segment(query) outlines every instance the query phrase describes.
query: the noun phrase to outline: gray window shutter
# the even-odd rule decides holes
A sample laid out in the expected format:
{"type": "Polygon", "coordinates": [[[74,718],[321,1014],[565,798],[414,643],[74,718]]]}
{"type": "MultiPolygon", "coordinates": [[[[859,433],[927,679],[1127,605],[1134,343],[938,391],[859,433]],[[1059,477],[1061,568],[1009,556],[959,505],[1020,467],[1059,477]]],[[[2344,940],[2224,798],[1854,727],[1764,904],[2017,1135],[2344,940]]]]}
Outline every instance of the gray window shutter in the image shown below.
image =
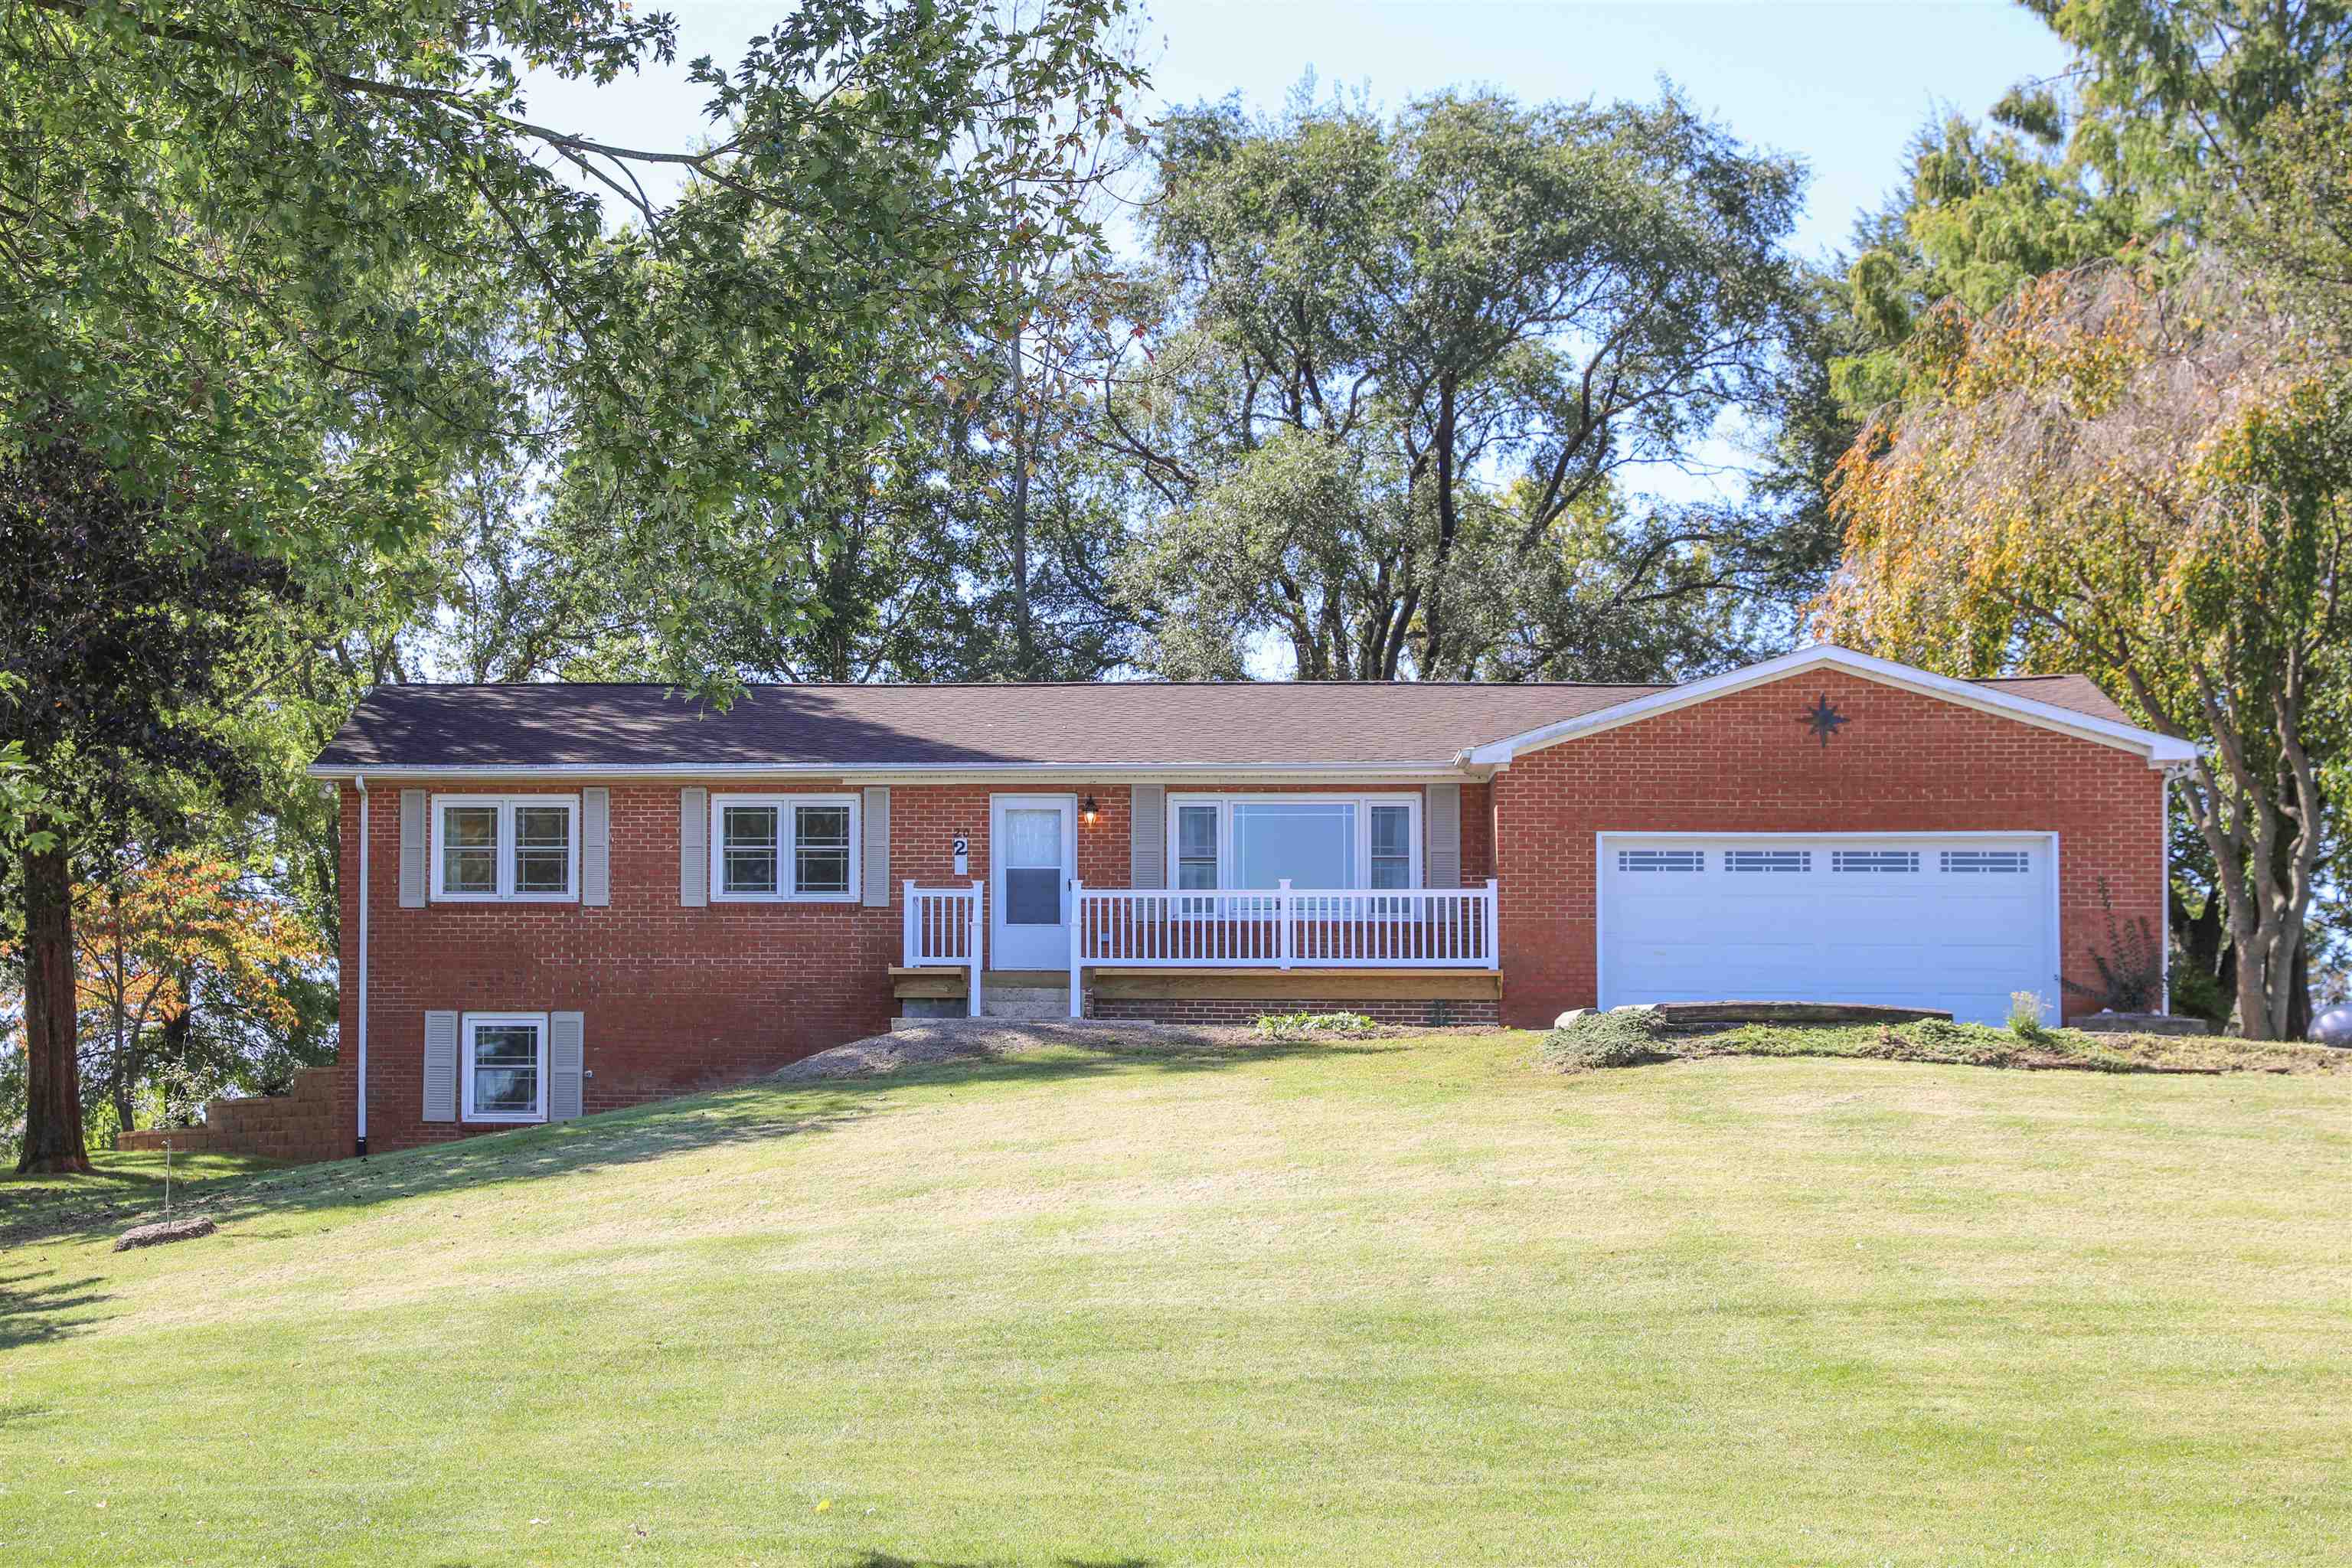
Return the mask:
{"type": "Polygon", "coordinates": [[[558,1011],[550,1015],[548,1118],[551,1122],[572,1120],[583,1115],[584,1068],[584,1039],[583,1015],[577,1011],[558,1011]]]}
{"type": "Polygon", "coordinates": [[[422,1121],[452,1121],[457,1119],[459,1016],[456,1011],[427,1011],[425,1016],[425,1039],[422,1121]]]}
{"type": "Polygon", "coordinates": [[[583,790],[582,818],[581,894],[583,904],[594,906],[610,905],[610,793],[608,788],[592,787],[583,790]]]}
{"type": "Polygon", "coordinates": [[[398,902],[403,908],[422,908],[426,904],[427,838],[427,793],[423,790],[402,790],[400,796],[400,845],[398,867],[398,902]]]}
{"type": "Polygon", "coordinates": [[[890,792],[887,786],[869,786],[863,788],[861,873],[863,906],[887,909],[890,900],[890,792]]]}
{"type": "Polygon", "coordinates": [[[680,790],[680,903],[686,907],[702,907],[708,903],[709,806],[707,788],[688,787],[680,790]]]}
{"type": "Polygon", "coordinates": [[[1437,784],[1427,786],[1425,796],[1426,838],[1424,874],[1426,886],[1433,888],[1456,888],[1462,885],[1461,845],[1462,792],[1459,784],[1437,784]]]}
{"type": "Polygon", "coordinates": [[[1166,860],[1166,787],[1156,784],[1135,784],[1130,790],[1130,885],[1137,889],[1161,889],[1168,885],[1166,860]]]}

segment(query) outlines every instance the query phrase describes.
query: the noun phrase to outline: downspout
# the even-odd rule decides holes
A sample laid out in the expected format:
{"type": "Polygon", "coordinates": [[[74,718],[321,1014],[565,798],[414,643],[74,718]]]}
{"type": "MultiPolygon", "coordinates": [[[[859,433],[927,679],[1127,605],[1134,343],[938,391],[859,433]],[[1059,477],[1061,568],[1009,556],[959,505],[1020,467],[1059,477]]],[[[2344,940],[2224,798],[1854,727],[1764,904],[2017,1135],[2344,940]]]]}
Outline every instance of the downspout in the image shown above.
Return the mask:
{"type": "Polygon", "coordinates": [[[370,800],[363,774],[353,773],[359,797],[359,820],[356,1037],[356,1155],[364,1161],[368,1153],[368,1008],[370,869],[370,800]]]}

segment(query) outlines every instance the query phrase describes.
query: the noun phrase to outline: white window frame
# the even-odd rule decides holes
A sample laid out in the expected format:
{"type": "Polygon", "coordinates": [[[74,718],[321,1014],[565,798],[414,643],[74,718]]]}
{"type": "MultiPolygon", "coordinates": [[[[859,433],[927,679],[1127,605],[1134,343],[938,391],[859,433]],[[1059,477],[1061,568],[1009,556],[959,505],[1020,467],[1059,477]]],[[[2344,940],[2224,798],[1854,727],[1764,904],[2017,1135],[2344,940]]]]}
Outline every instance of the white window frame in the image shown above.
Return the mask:
{"type": "Polygon", "coordinates": [[[803,794],[724,793],[711,795],[709,838],[709,897],[713,902],[853,904],[860,901],[862,884],[862,800],[857,793],[803,794]],[[725,872],[724,813],[728,807],[773,807],[778,811],[777,890],[773,892],[727,892],[725,872]],[[796,808],[805,806],[846,807],[848,870],[846,891],[805,893],[796,890],[796,808]]]}
{"type": "Polygon", "coordinates": [[[1423,796],[1415,792],[1350,794],[1344,793],[1264,794],[1246,792],[1170,792],[1166,798],[1166,864],[1170,890],[1176,891],[1180,859],[1181,807],[1211,805],[1217,808],[1217,891],[1266,891],[1234,888],[1230,880],[1235,867],[1233,836],[1234,805],[1351,805],[1356,808],[1354,852],[1359,883],[1356,889],[1307,890],[1394,891],[1420,890],[1425,888],[1423,796]],[[1371,806],[1402,806],[1408,811],[1409,880],[1402,889],[1371,889],[1369,885],[1371,865],[1371,806]]]}
{"type": "Polygon", "coordinates": [[[436,902],[579,902],[581,879],[581,813],[578,795],[436,794],[430,799],[430,821],[427,834],[431,897],[436,902]],[[498,808],[498,889],[490,892],[451,890],[446,887],[443,837],[444,808],[485,806],[498,808]],[[515,812],[518,807],[561,807],[567,815],[567,889],[560,893],[515,891],[515,812]]]}
{"type": "Polygon", "coordinates": [[[546,1013],[465,1013],[460,1017],[460,1060],[462,1118],[465,1121],[520,1124],[544,1122],[547,1119],[550,1060],[550,1020],[546,1013]],[[537,1031],[537,1104],[531,1113],[478,1111],[475,1103],[475,1071],[476,1029],[482,1026],[530,1026],[537,1031]]]}

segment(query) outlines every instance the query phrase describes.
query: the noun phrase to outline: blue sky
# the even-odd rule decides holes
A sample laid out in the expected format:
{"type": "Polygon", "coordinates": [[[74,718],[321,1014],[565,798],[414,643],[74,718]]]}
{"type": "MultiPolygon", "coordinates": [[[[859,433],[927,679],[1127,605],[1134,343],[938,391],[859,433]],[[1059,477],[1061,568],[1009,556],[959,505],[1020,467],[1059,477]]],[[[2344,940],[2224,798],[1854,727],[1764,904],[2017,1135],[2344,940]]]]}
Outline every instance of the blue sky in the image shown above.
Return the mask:
{"type": "MultiPolygon", "coordinates": [[[[1818,256],[1842,246],[1856,212],[1876,205],[1898,181],[1905,142],[1925,120],[1948,107],[1979,115],[2013,82],[2058,71],[2065,56],[2044,26],[2008,0],[1670,0],[1605,4],[1569,0],[1160,0],[1149,7],[1155,96],[1160,103],[1221,99],[1236,90],[1250,106],[1273,109],[1307,69],[1328,87],[1364,88],[1388,106],[1447,85],[1489,85],[1527,100],[1652,97],[1662,74],[1746,141],[1802,158],[1813,174],[1799,247],[1818,256]]],[[[662,148],[681,145],[700,132],[699,97],[672,73],[650,74],[601,90],[585,84],[535,80],[530,100],[535,117],[583,132],[662,148]]],[[[781,0],[667,0],[681,23],[681,55],[739,58],[745,40],[789,9],[781,0]]]]}

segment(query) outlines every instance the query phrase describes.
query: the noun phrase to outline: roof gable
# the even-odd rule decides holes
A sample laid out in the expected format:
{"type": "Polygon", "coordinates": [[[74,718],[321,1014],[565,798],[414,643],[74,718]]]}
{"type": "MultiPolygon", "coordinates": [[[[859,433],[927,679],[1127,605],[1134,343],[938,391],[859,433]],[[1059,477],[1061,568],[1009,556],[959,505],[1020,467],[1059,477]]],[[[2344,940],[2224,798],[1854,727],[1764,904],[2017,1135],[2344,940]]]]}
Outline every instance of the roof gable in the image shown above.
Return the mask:
{"type": "Polygon", "coordinates": [[[1574,715],[1528,731],[1473,748],[1466,758],[1474,766],[1506,767],[1522,752],[1593,734],[1824,667],[1936,698],[1966,707],[2142,754],[2156,768],[2190,762],[2197,753],[2189,742],[2132,725],[2096,686],[2083,677],[2013,678],[1979,681],[1955,679],[1832,645],[1819,645],[1705,679],[1647,692],[1610,707],[1574,715]]]}

